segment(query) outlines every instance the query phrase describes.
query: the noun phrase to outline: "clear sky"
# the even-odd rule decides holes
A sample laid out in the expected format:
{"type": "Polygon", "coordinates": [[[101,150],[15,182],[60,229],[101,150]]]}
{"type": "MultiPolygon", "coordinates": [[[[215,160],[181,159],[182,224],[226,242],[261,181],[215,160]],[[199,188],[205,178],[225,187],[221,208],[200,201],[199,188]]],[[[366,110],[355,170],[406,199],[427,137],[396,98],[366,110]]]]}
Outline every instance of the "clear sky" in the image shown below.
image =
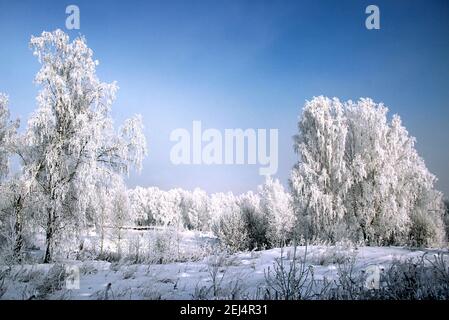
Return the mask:
{"type": "Polygon", "coordinates": [[[411,134],[417,138],[417,148],[431,171],[439,177],[438,188],[449,196],[449,1],[378,0],[286,1],[190,1],[26,1],[0,0],[0,91],[9,93],[12,115],[25,122],[35,107],[35,99],[38,89],[33,83],[33,77],[40,67],[28,46],[30,36],[60,28],[73,36],[83,33],[99,61],[98,74],[101,80],[107,82],[117,80],[120,87],[113,114],[118,124],[129,115],[139,113],[143,115],[150,153],[140,174],[131,173],[129,185],[193,188],[197,186],[209,192],[228,191],[239,193],[256,187],[263,179],[258,173],[259,165],[187,165],[175,166],[169,161],[170,150],[174,143],[169,141],[170,132],[177,128],[191,129],[193,120],[201,120],[204,128],[279,128],[279,169],[277,175],[286,185],[290,169],[297,159],[292,148],[292,135],[296,133],[297,118],[306,99],[319,95],[335,96],[345,100],[370,97],[387,105],[392,113],[398,113],[411,134]],[[81,12],[81,30],[65,30],[65,7],[70,4],[78,5],[81,12]],[[365,25],[365,9],[370,3],[380,7],[380,30],[366,30],[365,25]]]}

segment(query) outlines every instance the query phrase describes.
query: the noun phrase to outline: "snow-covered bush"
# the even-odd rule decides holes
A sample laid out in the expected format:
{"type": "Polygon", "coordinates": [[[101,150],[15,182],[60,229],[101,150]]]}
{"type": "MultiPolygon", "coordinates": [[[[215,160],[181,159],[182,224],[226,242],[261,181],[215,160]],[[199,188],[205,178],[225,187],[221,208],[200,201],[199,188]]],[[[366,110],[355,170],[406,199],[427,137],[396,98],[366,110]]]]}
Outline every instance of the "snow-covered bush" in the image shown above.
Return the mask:
{"type": "Polygon", "coordinates": [[[440,216],[435,216],[435,212],[428,212],[416,211],[411,216],[411,224],[409,234],[409,244],[416,246],[423,246],[428,247],[437,246],[441,244],[444,239],[444,234],[445,230],[444,227],[444,223],[440,216]]]}
{"type": "Polygon", "coordinates": [[[40,299],[46,299],[51,294],[57,291],[62,289],[65,284],[65,280],[67,276],[65,267],[61,264],[54,264],[43,277],[34,278],[31,282],[34,282],[35,288],[35,298],[40,299]]]}
{"type": "Polygon", "coordinates": [[[291,198],[290,194],[286,193],[283,187],[278,180],[273,180],[267,177],[266,183],[258,188],[258,193],[248,192],[236,197],[231,194],[213,194],[210,201],[210,215],[212,218],[212,229],[222,243],[232,251],[245,250],[261,249],[273,246],[279,246],[284,245],[292,239],[295,222],[295,217],[292,209],[291,198]]]}
{"type": "Polygon", "coordinates": [[[380,277],[379,288],[375,289],[367,289],[366,284],[368,274],[355,268],[355,259],[338,266],[338,276],[334,284],[327,282],[328,290],[318,299],[355,300],[446,300],[449,296],[449,273],[448,258],[446,253],[440,253],[430,257],[426,254],[420,257],[414,259],[400,260],[395,260],[390,264],[380,270],[380,277]]]}
{"type": "Polygon", "coordinates": [[[275,247],[285,245],[293,238],[293,234],[295,222],[295,218],[293,210],[291,197],[289,193],[285,192],[284,188],[277,179],[273,181],[269,176],[265,182],[266,183],[259,187],[260,207],[261,215],[267,223],[266,228],[266,237],[270,245],[275,247]]]}
{"type": "Polygon", "coordinates": [[[431,258],[426,256],[416,259],[411,259],[404,261],[397,260],[392,263],[384,273],[384,288],[379,292],[382,299],[413,300],[444,300],[449,298],[449,271],[448,258],[447,254],[440,253],[431,258]]]}
{"type": "Polygon", "coordinates": [[[272,268],[268,267],[268,269],[264,271],[264,275],[266,284],[266,289],[264,298],[268,300],[302,300],[311,299],[313,295],[313,291],[315,283],[313,270],[311,265],[307,263],[307,246],[303,256],[299,256],[296,245],[293,249],[293,255],[291,260],[287,258],[282,249],[280,257],[275,259],[272,268]]]}
{"type": "Polygon", "coordinates": [[[148,259],[151,263],[159,263],[157,264],[169,263],[175,261],[179,258],[179,232],[174,228],[168,227],[156,233],[154,238],[150,239],[150,247],[148,259]]]}
{"type": "Polygon", "coordinates": [[[230,193],[225,194],[223,193],[219,193],[211,195],[211,213],[213,221],[212,224],[212,230],[219,239],[220,241],[230,252],[235,252],[249,249],[250,239],[246,223],[242,216],[240,208],[234,196],[230,193]]]}
{"type": "Polygon", "coordinates": [[[250,250],[257,249],[262,249],[268,246],[267,231],[269,222],[268,220],[268,216],[263,213],[260,209],[260,200],[259,195],[250,191],[246,193],[239,196],[236,200],[240,210],[240,214],[246,228],[248,237],[248,248],[245,248],[250,250]]]}
{"type": "Polygon", "coordinates": [[[260,249],[266,247],[268,243],[266,239],[268,222],[266,218],[262,213],[260,209],[260,200],[259,195],[250,191],[237,197],[230,193],[219,193],[211,195],[210,206],[212,221],[212,230],[222,244],[231,252],[246,250],[260,249]]]}
{"type": "Polygon", "coordinates": [[[331,264],[336,265],[340,265],[345,263],[351,260],[355,255],[356,257],[356,252],[353,247],[352,247],[346,243],[338,243],[334,245],[317,246],[313,253],[309,254],[309,263],[316,265],[326,266],[331,264]]]}
{"type": "Polygon", "coordinates": [[[434,189],[435,177],[427,169],[414,147],[415,140],[402,125],[400,119],[396,114],[390,122],[387,118],[387,108],[368,99],[362,99],[357,102],[348,101],[342,104],[337,98],[331,99],[320,96],[306,103],[298,123],[299,134],[295,136],[294,147],[300,158],[291,173],[290,184],[300,234],[309,239],[319,238],[333,242],[346,238],[357,242],[361,240],[367,243],[385,245],[411,243],[421,245],[431,244],[438,245],[443,239],[444,231],[442,227],[442,194],[434,189]]]}

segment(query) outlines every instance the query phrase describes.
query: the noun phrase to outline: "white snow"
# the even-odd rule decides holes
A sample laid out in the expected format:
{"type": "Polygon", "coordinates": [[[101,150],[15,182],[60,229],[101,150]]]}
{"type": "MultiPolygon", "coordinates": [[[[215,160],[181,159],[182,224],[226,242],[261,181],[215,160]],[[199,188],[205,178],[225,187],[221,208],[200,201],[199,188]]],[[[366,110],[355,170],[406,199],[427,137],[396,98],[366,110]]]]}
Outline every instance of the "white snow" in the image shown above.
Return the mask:
{"type": "MultiPolygon", "coordinates": [[[[45,297],[47,299],[166,299],[230,298],[232,292],[237,293],[237,298],[262,298],[256,294],[266,286],[265,275],[269,267],[272,269],[276,258],[280,257],[282,251],[287,260],[291,260],[293,256],[293,247],[278,248],[262,251],[245,252],[228,255],[215,250],[215,255],[205,257],[198,261],[179,262],[164,264],[137,264],[115,263],[100,261],[83,261],[68,260],[62,262],[67,266],[77,266],[80,273],[79,289],[68,290],[65,286],[45,297]],[[212,290],[214,273],[220,290],[219,294],[215,297],[212,290]],[[200,294],[206,292],[205,296],[200,294]]],[[[308,246],[307,263],[313,266],[315,279],[320,280],[324,278],[333,279],[337,274],[337,261],[343,257],[356,257],[356,270],[361,270],[371,265],[384,266],[396,259],[418,258],[428,250],[415,250],[399,247],[365,247],[353,248],[338,246],[308,246]]],[[[43,264],[35,265],[13,266],[10,275],[17,275],[8,277],[5,285],[7,289],[2,299],[26,299],[36,293],[32,288],[37,279],[47,272],[53,265],[43,264]],[[19,274],[26,274],[24,270],[36,273],[36,278],[31,277],[27,282],[20,278],[19,274]]],[[[297,247],[297,256],[303,257],[305,246],[297,247]]],[[[2,267],[3,272],[7,267],[2,267]]]]}

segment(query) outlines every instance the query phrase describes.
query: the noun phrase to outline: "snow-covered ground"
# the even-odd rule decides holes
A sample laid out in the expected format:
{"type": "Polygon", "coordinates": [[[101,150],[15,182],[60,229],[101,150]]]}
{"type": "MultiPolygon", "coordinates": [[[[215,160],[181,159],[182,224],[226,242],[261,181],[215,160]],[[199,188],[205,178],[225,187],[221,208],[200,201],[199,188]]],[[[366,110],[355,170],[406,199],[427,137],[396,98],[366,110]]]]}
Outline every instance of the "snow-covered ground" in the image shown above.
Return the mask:
{"type": "MultiPolygon", "coordinates": [[[[2,299],[26,299],[42,297],[42,290],[48,290],[45,299],[212,299],[216,298],[261,299],[266,285],[266,273],[273,270],[273,264],[282,254],[286,261],[291,261],[293,257],[293,247],[277,248],[269,250],[238,253],[231,255],[223,253],[217,246],[207,256],[189,261],[158,264],[152,263],[111,262],[91,260],[80,261],[76,260],[62,261],[63,266],[59,270],[74,271],[75,277],[64,280],[54,288],[48,288],[51,277],[47,274],[54,265],[37,264],[7,267],[3,266],[1,270],[8,273],[0,290],[3,294],[2,299]],[[79,272],[79,283],[76,281],[79,272]]],[[[355,259],[355,269],[360,272],[370,266],[386,266],[395,259],[417,258],[432,250],[414,250],[397,247],[360,247],[356,248],[348,246],[308,246],[306,259],[307,264],[312,266],[315,279],[320,280],[326,279],[331,280],[336,277],[338,264],[351,258],[355,259]]],[[[194,233],[184,233],[183,238],[183,248],[198,248],[198,241],[212,241],[207,237],[200,237],[194,233]]],[[[303,257],[306,248],[302,246],[297,248],[297,256],[303,257]]]]}

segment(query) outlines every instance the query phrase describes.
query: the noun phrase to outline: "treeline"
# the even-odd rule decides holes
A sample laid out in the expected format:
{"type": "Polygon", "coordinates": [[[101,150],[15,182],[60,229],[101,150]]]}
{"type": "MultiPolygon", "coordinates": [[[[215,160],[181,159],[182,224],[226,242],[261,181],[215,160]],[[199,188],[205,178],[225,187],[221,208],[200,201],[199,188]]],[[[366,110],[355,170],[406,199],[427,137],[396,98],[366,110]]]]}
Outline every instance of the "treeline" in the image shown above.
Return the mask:
{"type": "Polygon", "coordinates": [[[231,193],[217,193],[209,196],[204,190],[196,189],[192,192],[180,189],[175,189],[164,191],[154,187],[146,188],[138,187],[128,191],[129,207],[133,217],[131,220],[138,225],[146,225],[169,226],[191,230],[212,231],[230,251],[258,249],[281,245],[290,241],[293,237],[295,221],[290,194],[286,192],[278,180],[267,178],[266,182],[259,187],[257,192],[249,192],[236,196],[231,193]]]}

